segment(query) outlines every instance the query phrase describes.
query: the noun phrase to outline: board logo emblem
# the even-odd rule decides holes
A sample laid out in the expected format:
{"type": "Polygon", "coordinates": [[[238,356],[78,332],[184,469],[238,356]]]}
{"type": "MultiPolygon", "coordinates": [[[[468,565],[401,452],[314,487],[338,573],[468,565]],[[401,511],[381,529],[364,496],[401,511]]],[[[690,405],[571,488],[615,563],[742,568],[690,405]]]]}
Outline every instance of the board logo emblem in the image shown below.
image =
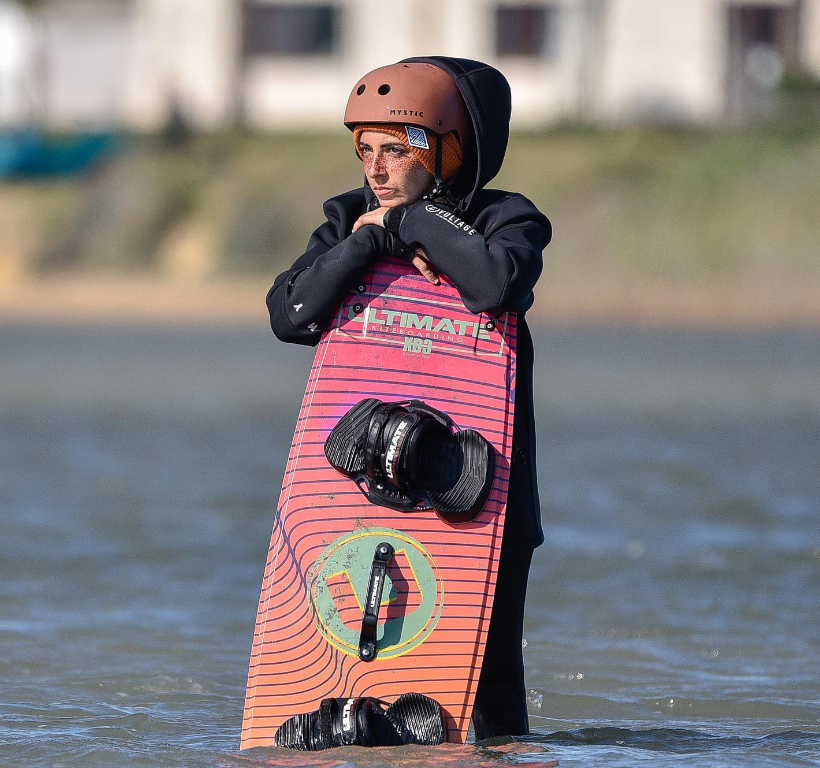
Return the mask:
{"type": "Polygon", "coordinates": [[[418,648],[435,629],[443,610],[444,588],[433,558],[427,549],[415,539],[400,531],[387,528],[370,528],[345,534],[327,547],[310,570],[308,580],[309,598],[318,629],[327,642],[348,655],[358,658],[358,643],[373,554],[378,543],[388,542],[395,548],[395,554],[387,573],[381,612],[383,619],[377,630],[378,660],[395,658],[418,648]]]}

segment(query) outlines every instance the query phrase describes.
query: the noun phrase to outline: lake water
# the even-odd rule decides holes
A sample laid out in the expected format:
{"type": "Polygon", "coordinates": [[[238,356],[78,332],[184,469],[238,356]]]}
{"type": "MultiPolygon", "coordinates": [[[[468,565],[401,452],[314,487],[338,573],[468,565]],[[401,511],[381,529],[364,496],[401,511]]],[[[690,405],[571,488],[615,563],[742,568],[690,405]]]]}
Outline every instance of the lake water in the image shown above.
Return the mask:
{"type": "MultiPolygon", "coordinates": [[[[546,544],[536,552],[528,602],[525,652],[533,732],[517,757],[454,752],[458,764],[523,764],[554,757],[563,766],[805,766],[820,762],[820,333],[715,333],[536,328],[539,461],[546,544]]],[[[275,502],[312,351],[276,343],[260,322],[259,330],[112,330],[5,327],[0,337],[0,766],[93,766],[424,765],[444,753],[336,753],[308,758],[272,752],[237,755],[248,653],[275,502]]]]}

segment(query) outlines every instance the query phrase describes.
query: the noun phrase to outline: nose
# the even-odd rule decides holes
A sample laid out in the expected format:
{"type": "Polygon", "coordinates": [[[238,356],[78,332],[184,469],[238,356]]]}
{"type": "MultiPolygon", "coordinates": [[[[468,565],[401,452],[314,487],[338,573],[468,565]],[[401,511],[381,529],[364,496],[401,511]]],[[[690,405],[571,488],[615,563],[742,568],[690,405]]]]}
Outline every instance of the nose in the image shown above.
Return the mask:
{"type": "Polygon", "coordinates": [[[365,172],[368,177],[373,178],[386,175],[386,165],[384,155],[375,151],[370,157],[365,160],[365,172]]]}

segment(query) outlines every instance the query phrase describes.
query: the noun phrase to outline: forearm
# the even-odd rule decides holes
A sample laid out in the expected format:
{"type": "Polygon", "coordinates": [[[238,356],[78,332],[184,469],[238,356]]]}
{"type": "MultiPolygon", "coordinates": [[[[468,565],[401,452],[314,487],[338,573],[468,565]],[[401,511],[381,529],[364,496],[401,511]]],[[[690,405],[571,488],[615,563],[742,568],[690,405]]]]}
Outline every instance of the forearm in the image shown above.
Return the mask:
{"type": "Polygon", "coordinates": [[[295,262],[291,269],[279,275],[266,298],[273,332],[280,340],[295,343],[316,344],[328,319],[335,311],[362,272],[370,266],[386,248],[386,233],[381,227],[367,225],[323,253],[315,254],[309,252],[295,262]]]}
{"type": "MultiPolygon", "coordinates": [[[[440,207],[427,203],[411,207],[404,212],[396,228],[399,237],[407,244],[423,248],[427,258],[436,270],[450,278],[458,289],[467,308],[474,312],[526,311],[532,303],[532,289],[540,274],[542,266],[541,252],[548,239],[540,222],[529,220],[515,222],[494,232],[487,238],[471,226],[440,207]]],[[[396,226],[397,215],[390,224],[396,226]]]]}

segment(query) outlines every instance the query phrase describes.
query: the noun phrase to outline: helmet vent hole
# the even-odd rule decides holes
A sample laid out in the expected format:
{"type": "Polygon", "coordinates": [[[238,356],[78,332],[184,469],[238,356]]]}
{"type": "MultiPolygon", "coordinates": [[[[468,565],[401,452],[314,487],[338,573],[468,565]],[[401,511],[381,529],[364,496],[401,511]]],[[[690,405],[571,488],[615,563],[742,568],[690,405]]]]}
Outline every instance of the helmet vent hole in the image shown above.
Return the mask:
{"type": "Polygon", "coordinates": [[[388,84],[381,84],[378,89],[378,93],[383,96],[388,94],[391,90],[391,86],[388,84]]]}
{"type": "Polygon", "coordinates": [[[356,91],[357,95],[362,95],[366,88],[366,84],[361,84],[356,91]]]}

